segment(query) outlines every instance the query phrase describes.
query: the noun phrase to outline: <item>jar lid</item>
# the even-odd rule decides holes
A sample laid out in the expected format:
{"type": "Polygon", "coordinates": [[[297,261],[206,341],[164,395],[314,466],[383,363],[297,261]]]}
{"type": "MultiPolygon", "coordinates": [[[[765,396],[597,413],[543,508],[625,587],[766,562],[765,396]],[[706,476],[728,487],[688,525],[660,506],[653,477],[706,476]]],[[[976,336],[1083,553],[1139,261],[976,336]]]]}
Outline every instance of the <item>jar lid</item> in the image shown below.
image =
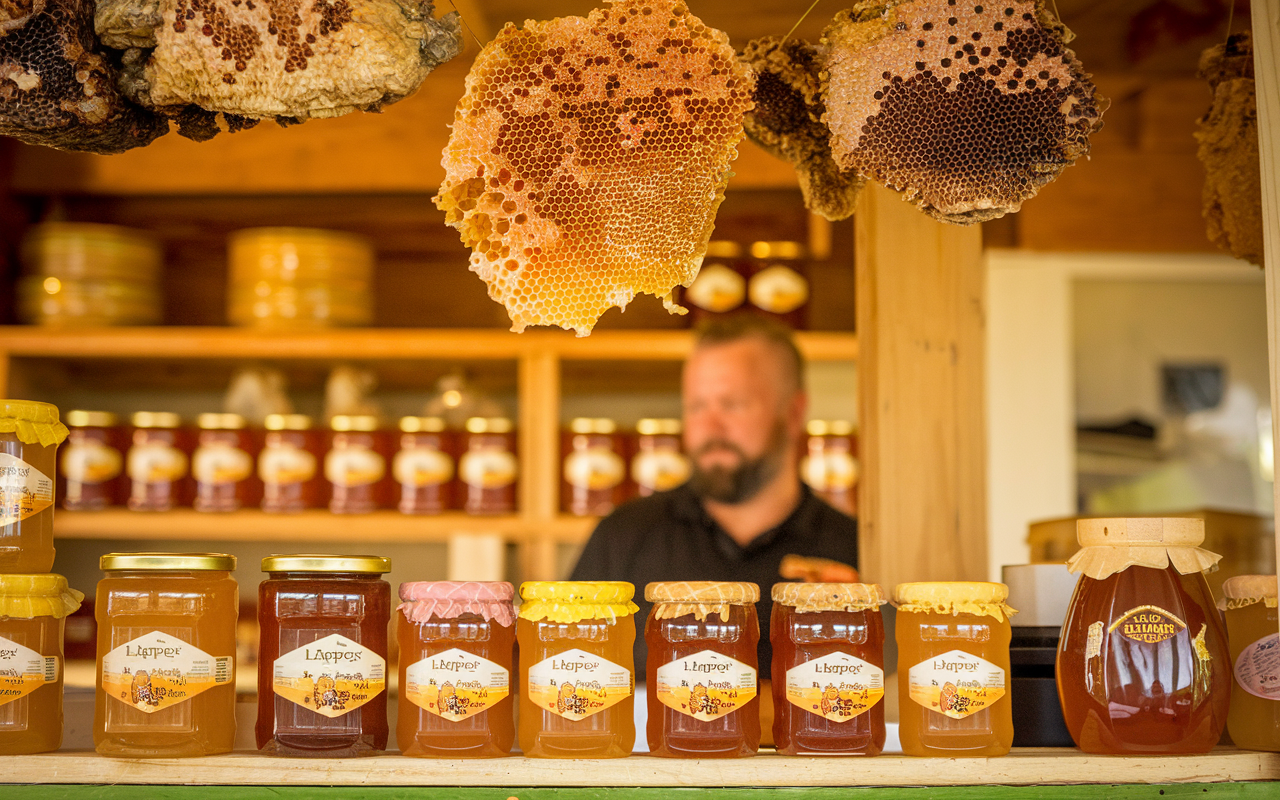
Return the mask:
{"type": "Polygon", "coordinates": [[[594,418],[580,417],[572,419],[569,426],[570,431],[575,434],[591,434],[610,435],[616,431],[617,425],[614,420],[606,418],[594,418]]]}
{"type": "Polygon", "coordinates": [[[385,574],[391,570],[391,562],[389,558],[367,555],[296,554],[268,556],[262,560],[261,569],[265,572],[296,572],[385,574]]]}
{"type": "Polygon", "coordinates": [[[162,428],[169,429],[181,427],[181,419],[179,415],[171,412],[156,412],[140,411],[133,414],[131,420],[133,426],[140,428],[162,428]]]}
{"type": "Polygon", "coordinates": [[[1001,621],[1018,612],[1006,604],[1009,589],[1005,584],[992,582],[914,582],[897,585],[894,592],[894,606],[903,611],[917,613],[956,614],[971,614],[981,616],[990,616],[1001,621]]]}
{"type": "Polygon", "coordinates": [[[293,431],[308,430],[312,428],[314,422],[310,416],[299,414],[272,414],[267,416],[264,421],[265,429],[271,431],[288,430],[293,431]]]}
{"type": "Polygon", "coordinates": [[[773,602],[794,607],[798,613],[810,613],[824,611],[860,611],[876,609],[888,602],[879,584],[851,583],[823,583],[781,582],[773,585],[772,598],[773,602]]]}
{"type": "Polygon", "coordinates": [[[373,415],[335,415],[330,420],[330,426],[332,430],[340,432],[370,432],[378,430],[380,426],[380,421],[378,417],[373,415]]]}
{"type": "Polygon", "coordinates": [[[806,433],[811,436],[849,436],[853,434],[855,429],[852,423],[847,420],[810,420],[806,426],[806,433]]]}
{"type": "Polygon", "coordinates": [[[632,600],[635,589],[632,583],[619,581],[528,581],[521,584],[520,593],[524,601],[519,610],[520,618],[533,621],[546,620],[565,623],[579,622],[585,619],[604,619],[612,621],[635,613],[639,609],[632,600]]]}
{"type": "Polygon", "coordinates": [[[799,242],[793,241],[755,241],[750,246],[750,253],[753,258],[760,259],[774,259],[791,260],[803,258],[805,254],[805,246],[799,242]]]}
{"type": "Polygon", "coordinates": [[[1261,602],[1270,608],[1276,608],[1278,603],[1277,592],[1277,577],[1273,575],[1242,575],[1229,578],[1222,584],[1223,599],[1217,604],[1220,609],[1228,610],[1240,608],[1261,602]]]}
{"type": "Polygon", "coordinates": [[[436,433],[443,432],[446,427],[445,420],[437,416],[405,416],[400,419],[399,426],[401,431],[409,433],[436,433]]]}
{"type": "Polygon", "coordinates": [[[647,418],[638,420],[636,427],[637,431],[640,435],[680,435],[682,431],[682,420],[673,418],[647,418]]]}
{"type": "Polygon", "coordinates": [[[40,402],[9,399],[0,401],[0,432],[15,434],[20,441],[28,445],[54,446],[64,441],[68,434],[67,428],[59,420],[58,408],[51,404],[40,402]]]}
{"type": "Polygon", "coordinates": [[[111,427],[118,424],[118,416],[114,413],[103,411],[79,410],[70,410],[65,417],[65,424],[69,427],[79,428],[86,427],[111,427]]]}
{"type": "Polygon", "coordinates": [[[690,582],[653,582],[646,585],[644,595],[647,602],[655,603],[654,616],[658,619],[671,619],[692,614],[700,621],[713,614],[718,615],[722,621],[727,621],[733,605],[750,605],[758,601],[760,596],[759,586],[753,583],[743,582],[694,581],[690,582]]]}
{"type": "Polygon", "coordinates": [[[399,597],[403,601],[399,608],[409,622],[424,623],[433,618],[453,619],[467,613],[480,615],[487,621],[492,621],[505,627],[512,625],[515,617],[513,602],[515,588],[508,582],[431,581],[402,583],[399,588],[399,597]]]}
{"type": "Polygon", "coordinates": [[[0,574],[0,617],[6,617],[27,619],[45,616],[62,619],[78,610],[84,597],[83,593],[69,587],[65,577],[55,574],[0,574]]]}
{"type": "Polygon", "coordinates": [[[230,413],[200,413],[197,418],[197,425],[200,429],[211,430],[237,430],[245,428],[247,423],[244,417],[238,414],[230,413]]]}
{"type": "Polygon", "coordinates": [[[465,424],[466,430],[471,433],[493,433],[498,434],[511,432],[513,428],[512,422],[509,418],[501,417],[470,417],[465,424]]]}
{"type": "Polygon", "coordinates": [[[1221,556],[1198,547],[1204,540],[1204,519],[1188,517],[1169,517],[1164,518],[1109,518],[1081,519],[1077,521],[1077,538],[1082,548],[1067,561],[1071,573],[1082,572],[1091,579],[1100,580],[1134,566],[1166,570],[1171,563],[1181,575],[1214,569],[1221,556]]]}
{"type": "Polygon", "coordinates": [[[738,242],[727,240],[713,240],[708,242],[705,254],[706,258],[738,258],[742,253],[742,247],[738,242]]]}
{"type": "Polygon", "coordinates": [[[107,571],[129,570],[134,571],[233,571],[236,566],[236,557],[228,554],[212,553],[186,553],[138,552],[136,553],[110,553],[100,557],[100,569],[107,571]]]}

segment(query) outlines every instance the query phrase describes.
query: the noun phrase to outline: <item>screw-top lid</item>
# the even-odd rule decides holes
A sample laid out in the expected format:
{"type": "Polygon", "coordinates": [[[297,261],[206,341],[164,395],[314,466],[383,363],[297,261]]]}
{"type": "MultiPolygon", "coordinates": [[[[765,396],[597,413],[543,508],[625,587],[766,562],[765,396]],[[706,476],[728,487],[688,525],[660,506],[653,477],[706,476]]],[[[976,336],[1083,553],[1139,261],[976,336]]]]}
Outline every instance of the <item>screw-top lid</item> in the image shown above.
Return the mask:
{"type": "Polygon", "coordinates": [[[1269,608],[1276,608],[1278,603],[1277,592],[1277,575],[1239,575],[1227,579],[1222,586],[1223,599],[1219,601],[1218,607],[1225,610],[1236,609],[1263,602],[1269,608]]]}
{"type": "Polygon", "coordinates": [[[682,420],[673,418],[646,418],[638,420],[636,427],[638,434],[647,436],[656,435],[680,435],[682,431],[682,420]]]}
{"type": "Polygon", "coordinates": [[[359,573],[384,574],[391,571],[391,562],[389,558],[367,555],[295,554],[288,555],[272,555],[262,559],[261,570],[267,572],[359,573]]]}
{"type": "Polygon", "coordinates": [[[216,553],[184,553],[138,552],[136,553],[110,553],[100,557],[100,568],[104,571],[233,571],[236,565],[236,558],[232,555],[216,553]]]}
{"type": "Polygon", "coordinates": [[[264,422],[264,429],[271,431],[295,431],[308,430],[313,427],[313,421],[310,416],[299,414],[273,414],[266,416],[264,422]]]}
{"type": "Polygon", "coordinates": [[[1074,573],[1082,572],[1091,579],[1100,580],[1133,566],[1166,569],[1172,564],[1182,575],[1214,569],[1221,556],[1198,547],[1204,540],[1204,523],[1202,519],[1186,517],[1161,518],[1112,518],[1082,519],[1077,521],[1077,536],[1082,548],[1068,560],[1068,567],[1074,573]]]}
{"type": "Polygon", "coordinates": [[[888,601],[882,589],[878,584],[853,583],[825,583],[781,582],[773,585],[772,598],[774,602],[793,607],[800,613],[809,613],[825,611],[859,611],[877,609],[888,601]]]}
{"type": "Polygon", "coordinates": [[[753,258],[760,259],[775,259],[790,260],[802,258],[805,254],[805,246],[799,242],[791,241],[755,241],[750,246],[750,253],[753,258]]]}
{"type": "Polygon", "coordinates": [[[132,415],[131,422],[134,427],[143,428],[158,428],[173,429],[181,426],[181,418],[178,414],[169,412],[159,412],[139,411],[132,415]]]}
{"type": "Polygon", "coordinates": [[[743,248],[738,242],[727,240],[712,240],[708,242],[705,254],[705,258],[737,258],[742,254],[743,248]]]}
{"type": "Polygon", "coordinates": [[[51,404],[33,401],[15,400],[0,400],[0,433],[13,433],[22,443],[30,445],[55,446],[64,441],[68,434],[67,428],[59,420],[58,408],[51,404]]]}
{"type": "Polygon", "coordinates": [[[1004,583],[984,582],[914,582],[899,584],[894,591],[894,605],[901,611],[914,613],[957,614],[968,614],[993,617],[998,620],[1003,621],[1017,612],[1007,605],[1008,588],[1004,583]]]}
{"type": "Polygon", "coordinates": [[[334,415],[330,421],[330,427],[333,431],[342,432],[370,432],[378,430],[380,426],[380,421],[378,417],[373,415],[334,415]]]}
{"type": "Polygon", "coordinates": [[[247,423],[244,417],[238,414],[230,413],[200,413],[197,418],[197,425],[200,429],[211,430],[237,430],[245,428],[247,423]]]}
{"type": "Polygon", "coordinates": [[[400,419],[399,426],[401,431],[409,433],[436,433],[443,432],[446,428],[445,420],[437,416],[405,416],[400,419]]]}
{"type": "Polygon", "coordinates": [[[617,426],[614,420],[606,418],[592,418],[580,417],[572,419],[569,426],[570,431],[575,434],[593,434],[610,435],[616,431],[617,426]]]}
{"type": "Polygon", "coordinates": [[[78,610],[84,597],[83,593],[69,587],[65,577],[55,574],[0,574],[0,617],[27,619],[38,617],[64,618],[78,610]]]}
{"type": "Polygon", "coordinates": [[[466,420],[465,427],[468,432],[480,434],[487,433],[502,434],[511,432],[513,428],[512,422],[509,418],[501,417],[472,417],[466,420]]]}
{"type": "Polygon", "coordinates": [[[546,620],[554,622],[573,623],[588,619],[602,619],[613,621],[635,613],[639,609],[632,600],[636,588],[631,583],[618,581],[528,581],[521,584],[520,593],[524,601],[519,610],[520,618],[535,621],[546,620]]]}
{"type": "Polygon", "coordinates": [[[118,416],[112,412],[85,410],[70,410],[65,416],[65,424],[71,428],[94,427],[111,427],[118,424],[118,416]]]}

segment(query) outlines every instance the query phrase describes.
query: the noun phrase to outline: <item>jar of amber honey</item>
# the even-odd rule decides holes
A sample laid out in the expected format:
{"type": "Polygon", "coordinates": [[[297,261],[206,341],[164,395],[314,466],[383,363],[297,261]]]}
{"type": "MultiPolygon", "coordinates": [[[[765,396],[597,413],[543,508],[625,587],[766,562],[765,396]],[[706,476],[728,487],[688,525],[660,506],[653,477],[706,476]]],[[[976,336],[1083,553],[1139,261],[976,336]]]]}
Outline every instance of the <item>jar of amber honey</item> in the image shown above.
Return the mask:
{"type": "Polygon", "coordinates": [[[263,449],[258,457],[258,474],[263,490],[262,509],[267,512],[290,513],[321,507],[325,501],[325,485],[318,468],[323,452],[322,433],[313,429],[312,417],[298,414],[272,414],[264,419],[263,449]]]}
{"type": "Polygon", "coordinates": [[[0,756],[56,751],[61,745],[63,733],[63,643],[64,619],[80,607],[84,594],[68,587],[65,577],[52,574],[0,574],[0,756]]]}
{"type": "Polygon", "coordinates": [[[1234,677],[1227,728],[1236,747],[1253,750],[1280,751],[1280,640],[1277,603],[1277,579],[1275,575],[1243,575],[1227,578],[1222,587],[1224,598],[1218,603],[1225,617],[1234,677]]]}
{"type": "Polygon", "coordinates": [[[655,756],[697,758],[753,756],[759,748],[760,722],[758,695],[758,662],[759,624],[754,604],[759,600],[759,587],[753,583],[727,582],[659,582],[646,585],[645,600],[654,604],[644,630],[648,651],[646,674],[648,712],[647,735],[650,752],[655,756]]]}
{"type": "Polygon", "coordinates": [[[842,512],[852,515],[856,512],[856,487],[858,476],[858,466],[853,425],[845,420],[814,420],[807,423],[807,452],[801,463],[801,477],[825,501],[842,512]]]}
{"type": "Polygon", "coordinates": [[[1004,584],[979,582],[901,583],[895,590],[895,602],[899,611],[896,621],[900,723],[899,733],[904,754],[914,756],[997,756],[1007,754],[1012,744],[1013,732],[1011,703],[1007,695],[1010,667],[1011,614],[1017,613],[1006,604],[1008,589],[1004,584]]]}
{"type": "Polygon", "coordinates": [[[1198,547],[1204,540],[1203,520],[1184,518],[1079,519],[1076,534],[1082,548],[1067,562],[1071,572],[1081,572],[1063,628],[1056,663],[1056,677],[1064,719],[1075,744],[1085,752],[1105,754],[1183,754],[1208,752],[1219,741],[1227,720],[1231,674],[1226,635],[1203,573],[1221,558],[1198,547]]]}
{"type": "Polygon", "coordinates": [[[514,588],[507,582],[439,582],[402,583],[399,592],[401,603],[397,617],[399,653],[399,686],[397,740],[402,754],[414,756],[467,757],[498,757],[510,754],[515,739],[513,687],[515,632],[514,588]]]}
{"type": "Polygon", "coordinates": [[[680,419],[645,418],[637,421],[635,453],[630,464],[631,479],[639,496],[646,497],[656,492],[673,489],[687,481],[691,472],[689,459],[682,451],[681,436],[682,424],[680,419]]]}
{"type": "Polygon", "coordinates": [[[452,508],[455,471],[453,438],[442,417],[421,417],[411,416],[400,419],[399,449],[393,460],[392,471],[400,490],[399,509],[404,514],[437,514],[452,508]]]}
{"type": "Polygon", "coordinates": [[[810,296],[806,248],[799,241],[755,241],[749,246],[750,259],[744,270],[747,280],[747,296],[753,310],[797,330],[807,328],[807,313],[810,296]]]}
{"type": "Polygon", "coordinates": [[[59,421],[58,408],[49,404],[29,401],[3,400],[0,404],[0,573],[43,573],[52,569],[54,559],[53,522],[57,447],[68,435],[67,428],[59,421]]]}
{"type": "Polygon", "coordinates": [[[254,478],[255,447],[245,419],[238,414],[204,413],[197,417],[198,443],[192,457],[192,473],[197,487],[193,508],[201,512],[227,512],[257,504],[258,500],[254,478]]]}
{"type": "Polygon", "coordinates": [[[331,487],[329,508],[332,513],[366,513],[390,506],[390,486],[387,473],[387,466],[391,456],[392,440],[389,432],[380,429],[380,420],[374,416],[361,415],[349,416],[339,415],[332,418],[330,424],[332,431],[329,448],[324,461],[324,473],[331,487]]]}
{"type": "Polygon", "coordinates": [[[519,739],[524,756],[559,758],[612,758],[630,755],[635,740],[633,647],[635,639],[633,585],[627,582],[526,582],[521,585],[522,602],[517,623],[517,641],[524,684],[520,698],[519,739]]]}
{"type": "Polygon", "coordinates": [[[129,509],[137,511],[166,511],[183,505],[190,500],[188,468],[191,449],[188,434],[181,429],[181,418],[176,414],[165,412],[136,412],[132,418],[133,432],[126,460],[126,469],[130,482],[129,509]]]}
{"type": "Polygon", "coordinates": [[[574,418],[563,436],[562,499],[562,511],[579,516],[602,516],[609,513],[626,499],[627,466],[624,457],[623,440],[617,433],[616,423],[611,418],[574,418]]]}
{"type": "Polygon", "coordinates": [[[472,417],[467,421],[458,469],[463,496],[463,508],[468,514],[479,515],[506,514],[514,513],[516,508],[517,474],[516,443],[514,430],[511,420],[507,418],[472,417]]]}
{"type": "Polygon", "coordinates": [[[390,613],[390,588],[381,576],[390,571],[390,560],[378,556],[304,555],[275,555],[263,559],[262,568],[269,576],[259,587],[258,715],[255,732],[257,746],[266,753],[291,756],[334,757],[369,755],[386,749],[388,737],[386,675],[390,613]]]}
{"type": "Polygon", "coordinates": [[[66,415],[65,422],[70,432],[60,455],[59,463],[62,480],[61,500],[63,509],[76,511],[93,511],[122,504],[127,496],[127,488],[124,483],[124,438],[115,414],[102,411],[71,410],[66,415]]]}
{"type": "Polygon", "coordinates": [[[100,568],[107,574],[98,584],[95,606],[98,634],[94,740],[98,754],[125,757],[185,757],[230,752],[235,738],[235,636],[238,614],[238,587],[232,576],[236,559],[226,554],[114,553],[101,557],[100,568]]]}
{"type": "Polygon", "coordinates": [[[772,591],[771,641],[773,646],[772,687],[775,713],[773,727],[775,747],[783,755],[877,755],[883,750],[886,734],[884,715],[884,628],[880,608],[886,601],[879,585],[854,583],[776,583],[772,591]]]}

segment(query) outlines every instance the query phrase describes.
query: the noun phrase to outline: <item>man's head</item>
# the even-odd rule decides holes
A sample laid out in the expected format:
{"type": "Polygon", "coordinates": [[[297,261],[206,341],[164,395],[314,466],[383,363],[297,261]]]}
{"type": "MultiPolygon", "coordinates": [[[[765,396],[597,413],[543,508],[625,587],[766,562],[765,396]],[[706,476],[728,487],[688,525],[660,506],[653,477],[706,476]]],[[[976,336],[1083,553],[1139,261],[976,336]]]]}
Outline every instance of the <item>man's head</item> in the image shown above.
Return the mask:
{"type": "Polygon", "coordinates": [[[702,498],[732,504],[748,501],[780,474],[793,466],[805,419],[804,362],[787,328],[758,316],[744,314],[712,321],[699,327],[694,351],[684,366],[683,381],[684,443],[694,465],[690,486],[702,498]]]}

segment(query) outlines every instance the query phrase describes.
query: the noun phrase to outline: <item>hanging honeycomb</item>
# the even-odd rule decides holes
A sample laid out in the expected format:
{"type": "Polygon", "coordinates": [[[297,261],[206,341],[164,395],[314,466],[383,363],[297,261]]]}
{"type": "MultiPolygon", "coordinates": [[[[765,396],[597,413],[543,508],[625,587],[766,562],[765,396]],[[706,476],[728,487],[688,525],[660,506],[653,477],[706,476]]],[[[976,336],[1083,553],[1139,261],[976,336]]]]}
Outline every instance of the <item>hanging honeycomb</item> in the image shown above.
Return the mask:
{"type": "Polygon", "coordinates": [[[856,197],[864,182],[855,172],[843,172],[832,157],[828,129],[821,120],[825,109],[820,93],[821,49],[803,40],[791,39],[782,42],[774,36],[751,41],[742,53],[742,58],[756,73],[755,108],[746,115],[744,122],[747,135],[769,153],[792,163],[796,170],[806,207],[832,221],[845,219],[853,214],[856,197]]]}
{"type": "Polygon", "coordinates": [[[1199,75],[1209,82],[1213,95],[1210,111],[1200,120],[1195,135],[1198,142],[1198,156],[1207,171],[1202,202],[1209,240],[1235,256],[1261,266],[1263,262],[1263,231],[1258,127],[1252,46],[1249,33],[1231,35],[1226,43],[1206,50],[1201,57],[1199,75]]]}
{"type": "Polygon", "coordinates": [[[443,160],[446,178],[435,201],[472,251],[470,266],[488,284],[490,296],[506,306],[516,332],[530,325],[558,325],[586,336],[606,309],[626,306],[638,292],[657,295],[674,313],[685,313],[670,297],[675,285],[688,286],[697,274],[743,131],[743,114],[751,108],[752,74],[737,60],[725,34],[705,25],[677,0],[616,0],[586,16],[527,22],[522,30],[509,24],[479,53],[469,74],[443,160]]]}
{"type": "Polygon", "coordinates": [[[1065,42],[1072,36],[1039,0],[885,0],[861,3],[837,15],[822,37],[829,50],[824,77],[825,117],[832,136],[832,151],[838,165],[897,190],[931,217],[965,225],[1013,212],[1078,158],[1089,153],[1089,136],[1100,127],[1105,105],[1065,42]]]}

